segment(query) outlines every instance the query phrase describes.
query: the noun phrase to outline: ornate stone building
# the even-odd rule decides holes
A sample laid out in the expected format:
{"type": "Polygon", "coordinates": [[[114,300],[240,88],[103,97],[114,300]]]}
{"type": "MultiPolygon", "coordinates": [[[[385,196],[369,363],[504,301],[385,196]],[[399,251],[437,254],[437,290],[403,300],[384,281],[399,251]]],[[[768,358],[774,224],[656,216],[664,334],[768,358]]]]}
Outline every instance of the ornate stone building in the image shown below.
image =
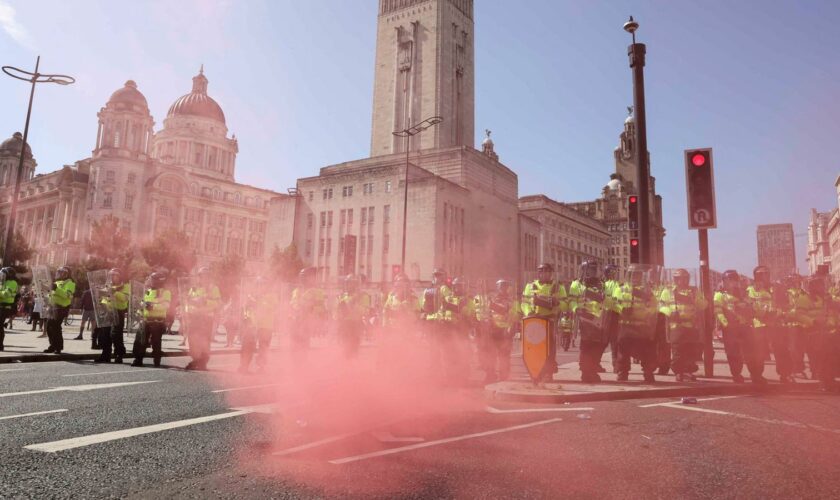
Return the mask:
{"type": "Polygon", "coordinates": [[[839,209],[835,208],[827,212],[819,212],[815,209],[811,209],[807,237],[808,237],[807,260],[809,274],[814,275],[823,265],[827,269],[831,270],[832,256],[829,235],[829,229],[832,219],[839,209]]]}
{"type": "MultiPolygon", "coordinates": [[[[135,243],[142,244],[168,228],[184,230],[200,264],[207,264],[231,254],[243,257],[252,269],[264,262],[274,242],[268,239],[269,231],[269,207],[272,199],[288,197],[272,191],[236,183],[234,176],[238,146],[235,136],[230,138],[223,110],[208,94],[208,81],[202,69],[194,78],[191,92],[177,99],[169,109],[161,130],[156,132],[146,99],[132,80],[112,94],[98,114],[98,128],[91,157],[47,174],[34,174],[36,163],[28,147],[25,156],[24,178],[21,187],[17,228],[37,252],[32,263],[62,264],[78,262],[85,257],[85,245],[93,222],[109,215],[116,217],[135,243]]],[[[0,145],[0,215],[5,226],[11,192],[10,184],[20,148],[17,135],[0,145]]]]}
{"type": "MultiPolygon", "coordinates": [[[[630,263],[630,252],[629,241],[632,233],[628,228],[628,196],[638,194],[637,181],[635,139],[635,123],[631,113],[624,122],[624,129],[621,133],[619,146],[614,150],[615,172],[610,175],[610,180],[604,187],[600,197],[592,201],[569,203],[567,205],[599,221],[603,222],[610,234],[609,249],[606,262],[617,266],[623,271],[630,263]]],[[[651,175],[649,183],[651,233],[651,262],[655,265],[664,266],[664,244],[665,230],[662,217],[662,197],[656,194],[655,185],[655,178],[651,175]]]]}

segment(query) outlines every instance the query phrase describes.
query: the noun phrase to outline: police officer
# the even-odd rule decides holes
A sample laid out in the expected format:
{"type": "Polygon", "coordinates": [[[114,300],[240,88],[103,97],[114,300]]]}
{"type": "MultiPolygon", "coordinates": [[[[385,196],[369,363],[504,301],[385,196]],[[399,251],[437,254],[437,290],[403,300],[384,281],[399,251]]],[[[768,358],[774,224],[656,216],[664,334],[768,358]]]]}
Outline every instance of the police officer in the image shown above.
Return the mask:
{"type": "Polygon", "coordinates": [[[603,282],[604,296],[612,303],[613,307],[605,309],[605,317],[604,322],[607,336],[609,340],[613,373],[618,373],[617,364],[617,348],[618,316],[612,298],[617,288],[621,286],[619,278],[619,270],[617,266],[609,264],[604,267],[604,275],[603,282]]]}
{"type": "Polygon", "coordinates": [[[788,308],[788,299],[786,293],[779,294],[771,285],[769,269],[765,266],[757,266],[753,271],[754,283],[747,288],[747,299],[752,305],[754,315],[752,324],[753,336],[753,345],[757,348],[756,355],[761,357],[771,349],[775,357],[776,371],[782,384],[795,382],[792,376],[792,371],[789,347],[789,337],[786,333],[782,321],[783,311],[788,308]]]}
{"type": "Polygon", "coordinates": [[[657,299],[646,280],[646,269],[641,266],[635,264],[628,267],[628,283],[616,289],[613,296],[619,316],[618,347],[618,381],[628,381],[632,357],[638,358],[641,363],[644,381],[650,383],[655,382],[654,374],[658,363],[657,355],[656,332],[657,299]]]}
{"type": "Polygon", "coordinates": [[[325,293],[315,284],[316,270],[313,266],[301,270],[299,274],[299,286],[293,290],[290,301],[292,331],[291,334],[292,348],[297,351],[302,351],[308,349],[310,345],[310,339],[313,334],[319,334],[326,316],[325,293]]]}
{"type": "Polygon", "coordinates": [[[754,384],[761,385],[767,383],[762,375],[763,369],[763,357],[759,357],[753,345],[752,328],[754,313],[752,306],[747,300],[739,274],[734,270],[728,270],[723,273],[723,288],[714,294],[714,305],[717,322],[722,331],[724,346],[733,381],[737,383],[744,383],[742,372],[745,363],[754,384]]]}
{"type": "Polygon", "coordinates": [[[162,337],[166,328],[165,324],[167,313],[171,303],[171,293],[165,286],[167,276],[160,272],[155,272],[150,277],[148,287],[144,294],[144,309],[143,313],[144,321],[143,334],[135,337],[133,348],[134,360],[131,366],[142,366],[146,348],[151,345],[154,366],[159,367],[161,363],[162,351],[162,337]]]}
{"type": "Polygon", "coordinates": [[[46,328],[50,346],[43,352],[60,354],[63,349],[63,338],[62,325],[64,321],[69,313],[69,309],[75,292],[75,283],[72,279],[70,270],[67,266],[62,266],[57,269],[51,292],[48,299],[53,309],[52,317],[47,320],[46,324],[46,328]]]}
{"type": "Polygon", "coordinates": [[[797,309],[803,324],[802,333],[802,351],[808,355],[811,379],[817,379],[821,371],[819,349],[822,344],[822,339],[826,331],[832,328],[833,314],[831,314],[831,302],[827,294],[824,280],[820,277],[814,276],[807,280],[805,293],[800,300],[797,309]]]}
{"type": "Polygon", "coordinates": [[[385,331],[387,336],[393,336],[399,329],[411,331],[418,323],[420,308],[419,300],[412,290],[408,277],[401,273],[396,276],[391,290],[388,295],[383,306],[383,314],[382,318],[385,331]]]}
{"type": "Polygon", "coordinates": [[[279,302],[277,296],[263,277],[258,277],[245,295],[243,301],[243,315],[244,325],[240,331],[242,346],[240,356],[240,372],[247,372],[249,368],[255,353],[257,354],[256,361],[257,370],[262,371],[266,365],[268,352],[274,328],[274,320],[279,302]]]}
{"type": "Polygon", "coordinates": [[[338,339],[342,346],[345,357],[356,357],[359,348],[364,327],[370,311],[370,296],[366,293],[360,291],[358,278],[353,275],[346,275],[343,280],[343,291],[338,297],[334,318],[336,323],[338,339]]]}
{"type": "Polygon", "coordinates": [[[489,296],[480,294],[475,297],[474,309],[478,323],[479,337],[479,355],[482,368],[485,372],[485,383],[508,379],[510,372],[510,359],[513,332],[520,323],[520,307],[513,295],[513,286],[511,282],[506,280],[498,280],[495,285],[495,292],[489,296]]]}
{"type": "Polygon", "coordinates": [[[113,301],[113,305],[107,298],[103,298],[103,306],[112,308],[114,312],[114,324],[110,327],[104,329],[100,338],[99,343],[102,349],[102,354],[94,362],[110,362],[113,348],[114,363],[122,363],[126,352],[124,341],[124,328],[131,292],[131,284],[123,278],[122,272],[116,268],[109,270],[109,280],[113,301]]]}
{"type": "MultiPolygon", "coordinates": [[[[554,280],[554,271],[552,265],[544,262],[537,267],[537,279],[526,284],[522,294],[521,310],[524,317],[533,316],[545,317],[549,319],[552,337],[555,332],[557,319],[560,314],[568,310],[568,303],[566,290],[563,285],[554,280]]],[[[550,349],[549,358],[543,373],[543,380],[548,381],[553,380],[553,374],[557,371],[556,354],[556,339],[551,338],[549,344],[550,349]]]]}
{"type": "MultiPolygon", "coordinates": [[[[655,334],[657,354],[657,375],[667,375],[671,367],[671,347],[668,341],[667,334],[668,319],[662,311],[657,310],[655,326],[655,334]]],[[[662,294],[667,289],[673,290],[675,285],[661,281],[661,269],[657,267],[651,270],[650,281],[650,287],[657,301],[662,294]]]]}
{"type": "Polygon", "coordinates": [[[786,289],[788,301],[788,309],[785,315],[785,322],[787,326],[791,356],[791,371],[802,378],[808,378],[805,372],[806,336],[803,313],[808,306],[807,294],[802,288],[802,280],[799,274],[791,274],[784,279],[784,285],[786,289]]]}
{"type": "Polygon", "coordinates": [[[673,274],[674,286],[663,288],[659,295],[660,312],[667,318],[667,339],[671,349],[671,368],[675,374],[677,382],[696,381],[694,374],[699,368],[697,363],[701,357],[703,342],[700,327],[703,323],[703,312],[708,306],[706,299],[695,286],[689,286],[690,278],[689,273],[684,269],[677,269],[673,274]]]}
{"type": "Polygon", "coordinates": [[[593,261],[584,261],[581,265],[579,278],[571,283],[568,295],[570,304],[580,335],[580,344],[579,365],[581,372],[581,381],[588,383],[596,383],[601,381],[600,374],[600,360],[609,340],[607,328],[607,311],[613,310],[613,298],[605,295],[605,285],[598,276],[598,264],[593,261]]]}
{"type": "MultiPolygon", "coordinates": [[[[830,290],[824,294],[823,303],[824,309],[815,319],[820,327],[813,340],[816,345],[816,354],[817,358],[816,369],[816,378],[820,381],[822,390],[829,392],[838,392],[838,386],[836,379],[840,374],[840,296],[830,290]]],[[[823,282],[819,284],[809,285],[809,289],[814,288],[813,293],[817,293],[817,288],[821,287],[825,289],[825,276],[821,275],[814,278],[823,282]]]]}
{"type": "Polygon", "coordinates": [[[16,297],[18,293],[18,284],[16,280],[16,271],[11,267],[5,267],[0,270],[0,351],[4,350],[5,327],[7,318],[14,317],[15,312],[14,308],[16,297]]]}
{"type": "Polygon", "coordinates": [[[215,331],[214,326],[215,317],[221,305],[221,296],[219,288],[211,281],[210,268],[203,267],[198,270],[198,283],[189,289],[186,299],[186,313],[188,317],[187,322],[189,326],[189,344],[190,354],[193,359],[186,366],[186,370],[205,370],[210,357],[210,350],[215,331]]]}

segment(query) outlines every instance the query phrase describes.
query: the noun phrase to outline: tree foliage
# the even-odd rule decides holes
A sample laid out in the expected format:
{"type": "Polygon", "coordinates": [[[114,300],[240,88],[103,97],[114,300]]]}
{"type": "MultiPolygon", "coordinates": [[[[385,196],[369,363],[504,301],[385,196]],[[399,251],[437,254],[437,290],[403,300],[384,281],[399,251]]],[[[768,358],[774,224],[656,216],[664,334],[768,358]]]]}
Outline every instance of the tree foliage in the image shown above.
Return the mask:
{"type": "Polygon", "coordinates": [[[174,228],[170,228],[158,234],[152,241],[141,248],[140,252],[148,266],[152,269],[165,269],[171,271],[180,271],[188,274],[195,265],[197,258],[190,245],[189,239],[184,232],[174,228]]]}
{"type": "Polygon", "coordinates": [[[122,269],[126,269],[132,261],[136,253],[135,248],[131,243],[130,235],[124,232],[121,226],[120,220],[112,215],[108,215],[92,223],[91,235],[86,244],[86,249],[89,256],[85,264],[86,268],[90,270],[116,267],[122,269]]]}
{"type": "MultiPolygon", "coordinates": [[[[18,273],[23,273],[27,271],[27,267],[23,265],[23,263],[29,261],[33,256],[35,252],[29,245],[24,237],[19,231],[15,231],[12,240],[8,262],[3,263],[4,266],[8,265],[14,267],[18,273]]],[[[0,248],[5,248],[5,238],[0,237],[0,248]]]]}
{"type": "Polygon", "coordinates": [[[212,263],[210,267],[214,282],[219,286],[220,291],[225,301],[229,300],[233,294],[238,293],[240,280],[241,280],[245,266],[245,261],[241,256],[235,255],[227,255],[222,260],[212,263]]]}
{"type": "Polygon", "coordinates": [[[269,261],[272,274],[284,282],[289,282],[294,281],[297,277],[304,264],[299,255],[295,244],[293,243],[283,249],[275,246],[269,261]]]}

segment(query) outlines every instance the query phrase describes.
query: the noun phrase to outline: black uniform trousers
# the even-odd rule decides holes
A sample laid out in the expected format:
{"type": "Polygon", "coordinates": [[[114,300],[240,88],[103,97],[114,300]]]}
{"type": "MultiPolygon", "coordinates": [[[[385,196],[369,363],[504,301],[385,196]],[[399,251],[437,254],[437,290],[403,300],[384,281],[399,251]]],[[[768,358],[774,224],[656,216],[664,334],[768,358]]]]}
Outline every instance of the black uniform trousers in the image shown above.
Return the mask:
{"type": "Polygon", "coordinates": [[[50,348],[54,351],[59,352],[63,350],[63,334],[62,325],[69,313],[69,307],[61,307],[55,306],[53,309],[53,318],[46,320],[46,332],[48,337],[50,348]]]}
{"type": "Polygon", "coordinates": [[[155,366],[160,366],[162,355],[162,337],[166,329],[165,321],[161,320],[151,320],[147,319],[144,324],[143,335],[136,335],[133,347],[133,352],[135,359],[134,363],[138,365],[142,364],[145,355],[146,347],[152,346],[152,355],[155,366]]]}
{"type": "Polygon", "coordinates": [[[655,338],[647,338],[624,335],[619,331],[618,342],[617,340],[618,354],[617,362],[618,373],[624,375],[628,374],[631,368],[632,357],[640,360],[643,372],[646,376],[651,375],[658,369],[657,343],[655,338]]]}
{"type": "Polygon", "coordinates": [[[480,325],[479,350],[479,356],[482,368],[485,373],[486,380],[507,380],[510,374],[510,357],[512,346],[512,338],[507,328],[501,328],[489,322],[484,322],[480,325]]]}
{"type": "Polygon", "coordinates": [[[117,310],[115,319],[116,321],[113,326],[101,329],[99,339],[99,343],[102,353],[100,359],[105,360],[110,360],[112,352],[117,360],[121,360],[125,356],[126,352],[124,341],[124,330],[126,315],[126,310],[118,311],[117,310]]]}
{"type": "Polygon", "coordinates": [[[737,377],[742,375],[743,368],[745,364],[753,380],[762,378],[764,366],[763,350],[757,344],[756,339],[751,327],[746,325],[730,325],[722,329],[724,348],[732,376],[737,377]]]}
{"type": "Polygon", "coordinates": [[[211,342],[213,337],[213,328],[214,324],[212,315],[206,314],[191,314],[188,319],[189,351],[194,364],[198,368],[206,368],[210,355],[211,342]]]}
{"type": "Polygon", "coordinates": [[[793,372],[793,364],[790,350],[791,344],[790,337],[791,333],[789,327],[779,326],[767,326],[763,328],[765,332],[763,336],[767,338],[769,346],[775,359],[776,367],[775,369],[781,380],[791,376],[793,372]]]}
{"type": "Polygon", "coordinates": [[[11,304],[5,304],[0,307],[0,350],[3,350],[4,346],[5,326],[7,318],[13,315],[13,310],[11,304]]]}
{"type": "MultiPolygon", "coordinates": [[[[579,326],[580,340],[580,344],[579,367],[583,378],[590,378],[598,376],[599,369],[601,358],[608,344],[613,339],[608,332],[603,332],[599,329],[585,323],[581,322],[579,326]]],[[[610,316],[604,319],[608,329],[610,322],[610,316]]],[[[617,349],[612,352],[617,355],[617,349]]],[[[611,315],[613,317],[617,318],[617,316],[611,315]]]]}
{"type": "Polygon", "coordinates": [[[247,369],[250,365],[255,353],[257,356],[256,363],[258,368],[265,366],[266,361],[272,334],[271,329],[265,328],[258,328],[247,326],[241,330],[241,338],[242,346],[240,354],[240,369],[247,369]]]}
{"type": "Polygon", "coordinates": [[[701,357],[703,350],[703,346],[698,329],[684,326],[678,326],[671,329],[669,333],[670,340],[671,366],[672,371],[676,374],[692,374],[699,370],[698,363],[701,357]]]}
{"type": "Polygon", "coordinates": [[[816,335],[819,348],[819,361],[817,365],[818,369],[817,376],[825,388],[836,388],[836,378],[840,377],[840,333],[836,332],[834,333],[822,333],[816,335]]]}

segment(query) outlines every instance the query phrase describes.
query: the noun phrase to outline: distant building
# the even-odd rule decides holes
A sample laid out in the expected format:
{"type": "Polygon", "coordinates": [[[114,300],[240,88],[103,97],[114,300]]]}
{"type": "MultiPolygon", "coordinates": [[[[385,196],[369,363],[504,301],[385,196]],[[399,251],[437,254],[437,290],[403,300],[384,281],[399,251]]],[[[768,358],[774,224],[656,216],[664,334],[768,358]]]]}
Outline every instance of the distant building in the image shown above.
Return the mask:
{"type": "Polygon", "coordinates": [[[793,224],[789,223],[780,224],[758,225],[757,233],[758,264],[769,268],[772,280],[779,280],[797,271],[795,252],[795,246],[793,224]]]}
{"type": "Polygon", "coordinates": [[[819,212],[815,209],[811,209],[807,235],[808,239],[807,261],[809,274],[816,274],[818,269],[825,265],[831,272],[832,255],[829,237],[829,228],[831,220],[839,209],[835,208],[827,212],[819,212]]]}

